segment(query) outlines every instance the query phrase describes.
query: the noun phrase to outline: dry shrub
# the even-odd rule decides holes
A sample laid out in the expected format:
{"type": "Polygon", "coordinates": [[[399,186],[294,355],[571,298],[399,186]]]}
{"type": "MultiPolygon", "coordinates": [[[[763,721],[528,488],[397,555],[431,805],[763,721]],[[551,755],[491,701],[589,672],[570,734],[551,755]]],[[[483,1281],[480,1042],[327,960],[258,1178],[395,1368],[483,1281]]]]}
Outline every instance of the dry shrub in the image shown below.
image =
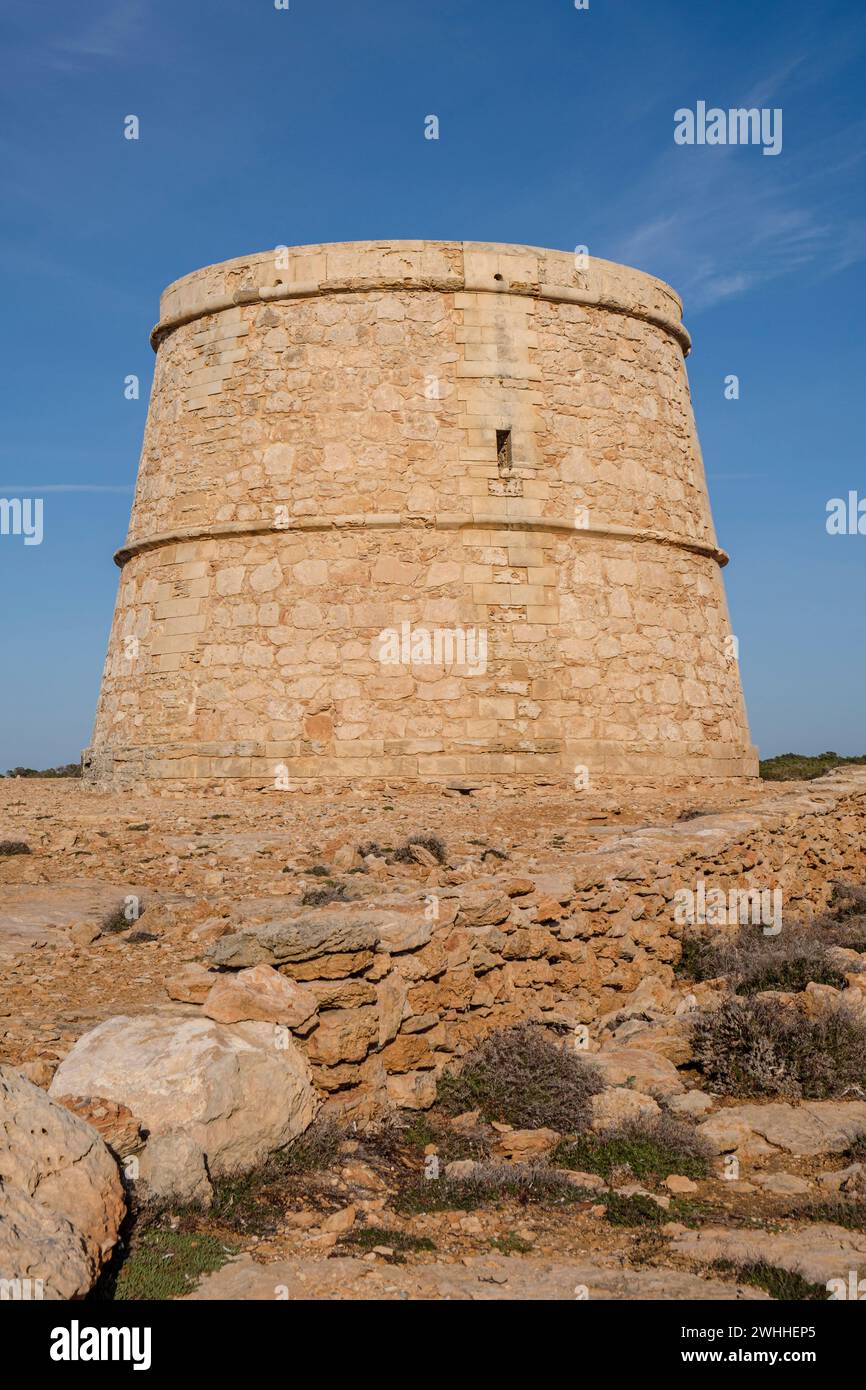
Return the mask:
{"type": "Polygon", "coordinates": [[[485,1121],[506,1123],[519,1128],[551,1128],[563,1133],[578,1133],[589,1125],[591,1096],[602,1089],[603,1083],[597,1069],[582,1057],[556,1048],[538,1028],[524,1025],[494,1032],[466,1057],[458,1074],[445,1073],[439,1080],[438,1098],[443,1110],[452,1115],[478,1109],[485,1121]]]}
{"type": "Polygon", "coordinates": [[[691,935],[684,939],[680,973],[698,981],[726,977],[736,993],[745,995],[773,989],[789,992],[802,991],[810,981],[840,988],[845,986],[844,974],[832,954],[833,941],[824,932],[798,924],[784,929],[778,936],[766,936],[759,926],[745,926],[728,938],[691,935]]]}
{"type": "Polygon", "coordinates": [[[817,1017],[808,1017],[798,1008],[776,1001],[749,997],[728,999],[717,1009],[698,1012],[692,1023],[692,1045],[695,1059],[716,1091],[731,1095],[821,1099],[849,1095],[866,1096],[866,1022],[846,1007],[825,1008],[817,1017]]]}

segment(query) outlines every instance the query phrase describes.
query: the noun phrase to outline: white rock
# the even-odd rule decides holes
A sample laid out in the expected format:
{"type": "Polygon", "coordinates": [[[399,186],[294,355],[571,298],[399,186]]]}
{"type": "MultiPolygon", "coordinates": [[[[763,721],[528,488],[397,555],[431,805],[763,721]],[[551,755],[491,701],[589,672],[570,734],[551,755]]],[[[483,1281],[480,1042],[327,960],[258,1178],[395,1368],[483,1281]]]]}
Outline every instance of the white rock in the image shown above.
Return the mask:
{"type": "Polygon", "coordinates": [[[305,1131],[317,1112],[319,1100],[311,1084],[309,1064],[284,1031],[264,1022],[223,1025],[208,1019],[150,1015],[112,1018],[80,1038],[55,1075],[50,1093],[96,1094],[127,1104],[153,1136],[183,1132],[202,1149],[213,1176],[247,1171],[305,1131]]]}
{"type": "Polygon", "coordinates": [[[142,1194],[146,1199],[194,1206],[209,1207],[213,1199],[213,1189],[208,1175],[203,1151],[195,1141],[185,1134],[172,1133],[163,1135],[154,1135],[148,1142],[139,1160],[137,1182],[141,1183],[144,1190],[142,1194]]]}
{"type": "Polygon", "coordinates": [[[625,1122],[644,1117],[651,1118],[660,1114],[660,1107],[652,1097],[625,1087],[610,1087],[593,1095],[591,1099],[592,1119],[591,1124],[592,1130],[601,1131],[613,1128],[625,1122]]]}

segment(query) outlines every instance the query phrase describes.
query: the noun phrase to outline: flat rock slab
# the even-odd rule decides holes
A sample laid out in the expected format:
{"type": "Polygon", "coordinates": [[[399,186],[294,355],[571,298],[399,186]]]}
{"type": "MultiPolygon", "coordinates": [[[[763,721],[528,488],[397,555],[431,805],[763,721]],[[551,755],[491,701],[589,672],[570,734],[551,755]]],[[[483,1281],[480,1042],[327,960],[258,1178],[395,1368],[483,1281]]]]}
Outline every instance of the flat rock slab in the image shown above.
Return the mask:
{"type": "Polygon", "coordinates": [[[475,1258],[469,1263],[415,1265],[411,1268],[381,1264],[375,1266],[353,1257],[332,1258],[325,1261],[289,1260],[262,1265],[245,1255],[205,1278],[189,1298],[196,1301],[223,1300],[457,1300],[468,1301],[523,1300],[574,1300],[583,1297],[592,1300],[761,1300],[767,1297],[761,1290],[674,1270],[645,1268],[633,1270],[584,1262],[566,1263],[492,1255],[475,1258]]]}
{"type": "Polygon", "coordinates": [[[672,1248],[676,1253],[710,1263],[717,1259],[727,1259],[738,1263],[760,1261],[800,1274],[812,1283],[824,1285],[831,1279],[847,1279],[851,1270],[858,1271],[858,1278],[866,1274],[866,1233],[849,1231],[834,1225],[814,1224],[795,1231],[775,1233],[714,1228],[685,1232],[673,1239],[672,1248]]]}
{"type": "Polygon", "coordinates": [[[774,1147],[798,1156],[807,1156],[844,1151],[855,1137],[866,1133],[866,1101],[807,1101],[797,1105],[781,1102],[766,1104],[751,1103],[723,1109],[699,1126],[700,1133],[724,1148],[729,1129],[731,1138],[736,1138],[736,1126],[744,1124],[774,1147]]]}
{"type": "Polygon", "coordinates": [[[30,949],[34,945],[65,942],[68,928],[80,923],[99,925],[112,913],[123,906],[126,896],[138,896],[145,905],[156,896],[152,893],[134,885],[97,883],[80,880],[70,880],[41,885],[11,885],[0,887],[0,960],[9,959],[30,949]]]}

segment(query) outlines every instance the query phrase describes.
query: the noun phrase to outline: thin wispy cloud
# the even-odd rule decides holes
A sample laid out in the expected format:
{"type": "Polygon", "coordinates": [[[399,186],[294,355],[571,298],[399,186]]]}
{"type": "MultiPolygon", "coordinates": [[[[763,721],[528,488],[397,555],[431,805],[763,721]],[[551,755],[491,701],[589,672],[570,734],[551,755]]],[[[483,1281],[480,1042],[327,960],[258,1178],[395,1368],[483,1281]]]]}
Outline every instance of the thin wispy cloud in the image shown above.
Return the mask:
{"type": "MultiPolygon", "coordinates": [[[[22,56],[58,71],[75,72],[89,71],[106,62],[115,62],[134,56],[144,28],[146,13],[142,0],[115,0],[112,4],[103,5],[89,15],[85,23],[63,33],[49,27],[42,31],[39,49],[28,49],[22,56]]],[[[69,18],[75,21],[76,10],[69,10],[69,18]]]]}
{"type": "Polygon", "coordinates": [[[842,211],[847,183],[863,157],[862,130],[840,131],[792,151],[789,143],[777,159],[767,160],[756,146],[673,146],[660,155],[645,176],[611,212],[620,226],[632,219],[629,232],[611,238],[611,257],[671,279],[683,295],[689,312],[706,309],[776,279],[809,267],[820,277],[842,270],[866,257],[866,226],[842,211]]]}

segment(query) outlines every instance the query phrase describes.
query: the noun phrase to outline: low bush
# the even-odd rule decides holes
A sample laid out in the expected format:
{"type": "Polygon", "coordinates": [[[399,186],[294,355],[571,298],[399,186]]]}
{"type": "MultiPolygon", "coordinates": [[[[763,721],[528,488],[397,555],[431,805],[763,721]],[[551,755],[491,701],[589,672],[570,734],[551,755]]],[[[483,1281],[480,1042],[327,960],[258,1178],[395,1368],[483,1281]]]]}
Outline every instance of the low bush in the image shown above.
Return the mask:
{"type": "Polygon", "coordinates": [[[748,997],[727,999],[718,1009],[697,1011],[692,1023],[693,1057],[714,1089],[728,1095],[822,1099],[849,1095],[866,1096],[866,1022],[845,1007],[826,1008],[816,1017],[806,1016],[799,1008],[771,1000],[748,997]]]}
{"type": "Polygon", "coordinates": [[[397,1211],[407,1214],[452,1210],[472,1211],[484,1205],[511,1200],[524,1205],[535,1204],[548,1206],[573,1204],[593,1200],[593,1195],[576,1186],[564,1176],[542,1165],[501,1163],[503,1164],[479,1164],[471,1176],[464,1178],[417,1179],[405,1184],[395,1197],[394,1206],[397,1211]]]}
{"type": "Polygon", "coordinates": [[[827,933],[797,924],[783,929],[778,936],[766,936],[758,926],[744,926],[729,937],[690,935],[685,938],[678,974],[697,981],[726,977],[735,993],[745,995],[770,990],[799,993],[811,982],[842,988],[846,983],[841,967],[832,958],[832,947],[835,943],[827,933]]]}
{"type": "Polygon", "coordinates": [[[698,1180],[707,1176],[712,1155],[711,1147],[703,1141],[693,1128],[671,1116],[663,1115],[650,1118],[632,1120],[600,1134],[588,1133],[572,1141],[563,1140],[552,1155],[551,1162],[556,1166],[597,1174],[609,1180],[618,1172],[627,1171],[640,1180],[654,1179],[661,1181],[672,1173],[698,1180]]]}
{"type": "Polygon", "coordinates": [[[446,1073],[439,1079],[438,1100],[446,1113],[453,1115],[477,1109],[486,1121],[506,1123],[518,1128],[548,1127],[567,1134],[579,1133],[589,1125],[591,1096],[602,1089],[602,1081],[597,1069],[582,1057],[555,1047],[538,1028],[524,1025],[494,1032],[465,1058],[458,1074],[446,1073]]]}

